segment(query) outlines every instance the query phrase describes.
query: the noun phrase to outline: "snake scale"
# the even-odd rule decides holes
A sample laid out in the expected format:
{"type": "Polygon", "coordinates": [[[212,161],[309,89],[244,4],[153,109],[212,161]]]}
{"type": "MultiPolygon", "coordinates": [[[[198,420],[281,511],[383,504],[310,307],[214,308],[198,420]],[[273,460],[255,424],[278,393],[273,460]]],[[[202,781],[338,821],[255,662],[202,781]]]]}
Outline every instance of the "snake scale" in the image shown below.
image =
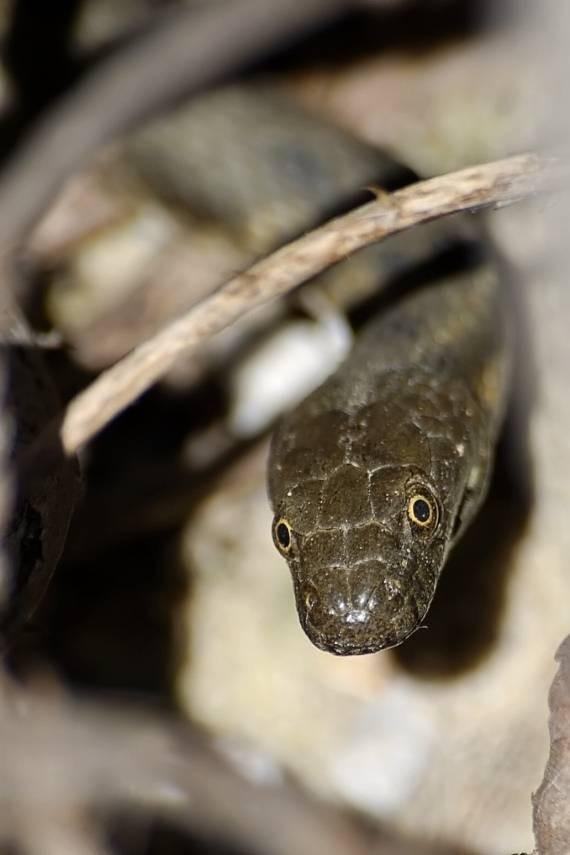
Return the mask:
{"type": "MultiPolygon", "coordinates": [[[[276,547],[287,560],[292,576],[300,621],[309,638],[321,649],[338,654],[368,653],[399,644],[423,623],[448,553],[473,518],[485,496],[509,387],[510,355],[508,315],[498,275],[487,263],[415,289],[391,302],[385,311],[365,324],[348,359],[332,377],[282,420],[272,439],[269,463],[269,494],[274,513],[273,536],[276,547]]],[[[381,151],[295,105],[269,87],[232,86],[195,101],[190,109],[137,137],[130,148],[140,170],[170,195],[198,206],[212,221],[221,221],[256,253],[265,252],[352,202],[355,192],[373,182],[389,190],[409,181],[412,173],[381,151]]],[[[349,288],[365,275],[384,281],[423,257],[432,235],[421,228],[383,246],[371,248],[340,267],[349,288]]]]}

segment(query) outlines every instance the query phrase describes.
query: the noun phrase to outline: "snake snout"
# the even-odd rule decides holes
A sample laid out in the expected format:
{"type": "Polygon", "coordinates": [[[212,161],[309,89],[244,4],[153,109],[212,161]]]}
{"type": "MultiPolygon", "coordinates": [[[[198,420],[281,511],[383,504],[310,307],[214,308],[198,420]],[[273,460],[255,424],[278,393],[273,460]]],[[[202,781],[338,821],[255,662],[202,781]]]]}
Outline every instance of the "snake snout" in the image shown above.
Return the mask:
{"type": "Polygon", "coordinates": [[[357,568],[332,567],[325,570],[321,568],[320,573],[297,588],[297,604],[302,625],[310,639],[319,648],[341,655],[351,655],[373,652],[399,644],[416,628],[420,617],[414,605],[403,593],[399,584],[387,574],[387,568],[382,562],[373,561],[357,568]]]}
{"type": "Polygon", "coordinates": [[[352,596],[347,591],[335,589],[318,589],[315,585],[309,584],[303,588],[304,605],[313,623],[321,624],[335,620],[348,623],[364,623],[368,618],[367,604],[370,597],[370,591],[361,591],[356,596],[352,596]]]}

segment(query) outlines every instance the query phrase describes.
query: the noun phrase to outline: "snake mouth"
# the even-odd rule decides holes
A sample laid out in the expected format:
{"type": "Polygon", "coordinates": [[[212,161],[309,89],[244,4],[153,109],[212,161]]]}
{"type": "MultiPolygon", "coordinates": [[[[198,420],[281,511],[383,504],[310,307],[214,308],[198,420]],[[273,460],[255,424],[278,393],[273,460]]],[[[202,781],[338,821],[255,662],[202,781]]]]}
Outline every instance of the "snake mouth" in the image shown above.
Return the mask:
{"type": "Polygon", "coordinates": [[[372,654],[377,653],[394,645],[380,644],[376,641],[372,641],[359,643],[355,640],[341,639],[330,639],[313,632],[305,630],[306,634],[314,645],[321,650],[339,656],[352,656],[372,654]]]}
{"type": "Polygon", "coordinates": [[[413,634],[420,626],[420,621],[416,622],[414,626],[402,633],[394,630],[388,631],[380,635],[375,631],[363,634],[338,631],[333,635],[322,632],[312,625],[309,618],[301,622],[305,633],[311,642],[319,649],[337,656],[350,656],[372,654],[398,646],[413,634]]]}

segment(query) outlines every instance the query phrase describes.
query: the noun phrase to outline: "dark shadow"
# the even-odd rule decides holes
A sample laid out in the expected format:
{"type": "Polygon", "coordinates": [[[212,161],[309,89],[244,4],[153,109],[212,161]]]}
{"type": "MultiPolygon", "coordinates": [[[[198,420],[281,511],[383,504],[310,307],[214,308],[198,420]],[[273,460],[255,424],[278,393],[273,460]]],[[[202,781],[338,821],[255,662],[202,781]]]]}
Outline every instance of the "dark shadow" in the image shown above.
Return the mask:
{"type": "Polygon", "coordinates": [[[94,51],[82,54],[73,39],[84,0],[58,0],[50,3],[43,0],[16,0],[11,11],[8,30],[3,43],[3,60],[14,94],[14,101],[0,120],[0,162],[10,156],[31,127],[47,113],[54,103],[64,96],[93,65],[152,28],[157,18],[176,5],[176,0],[156,0],[155,7],[135,21],[127,32],[122,32],[94,51]]]}
{"type": "MultiPolygon", "coordinates": [[[[173,701],[173,679],[177,664],[177,650],[185,649],[176,612],[189,595],[187,571],[181,565],[179,547],[180,530],[196,501],[239,450],[235,448],[199,471],[186,470],[181,456],[187,438],[220,417],[225,405],[223,394],[212,377],[190,392],[173,392],[156,386],[110,424],[91,444],[83,460],[84,494],[70,529],[64,554],[45,601],[12,657],[16,668],[23,669],[47,656],[73,685],[85,688],[125,690],[173,701]]],[[[59,353],[59,366],[58,377],[65,368],[65,356],[59,353]]],[[[72,385],[80,379],[71,373],[72,385]]]]}
{"type": "Polygon", "coordinates": [[[146,855],[250,855],[246,850],[214,838],[209,839],[204,836],[186,834],[171,827],[164,822],[134,817],[119,816],[115,820],[109,834],[110,849],[118,855],[146,855]]]}
{"type": "Polygon", "coordinates": [[[463,38],[473,37],[501,26],[509,27],[523,11],[502,3],[500,11],[492,0],[415,0],[407,3],[362,5],[358,10],[303,38],[296,44],[276,53],[269,62],[261,62],[253,70],[285,72],[292,68],[331,67],[337,70],[358,60],[377,57],[382,51],[396,51],[417,54],[463,38]]]}
{"type": "MultiPolygon", "coordinates": [[[[438,235],[438,242],[432,245],[430,255],[426,260],[407,268],[402,259],[402,272],[390,278],[386,285],[368,298],[354,306],[349,312],[349,320],[356,333],[369,321],[409,294],[438,283],[442,278],[476,269],[481,265],[486,253],[480,240],[465,239],[455,233],[451,221],[447,230],[438,235]]],[[[390,251],[389,239],[384,246],[390,251]]]]}
{"type": "Polygon", "coordinates": [[[11,492],[10,515],[3,541],[10,567],[7,601],[0,616],[0,647],[9,646],[17,641],[27,622],[41,602],[62,551],[69,523],[79,491],[77,461],[65,457],[59,439],[57,418],[61,408],[59,398],[47,372],[40,347],[4,344],[0,348],[0,361],[7,374],[3,418],[7,420],[4,428],[11,431],[10,488],[11,492]]]}
{"type": "Polygon", "coordinates": [[[180,562],[175,533],[167,532],[160,536],[140,537],[137,541],[99,553],[93,560],[62,564],[34,624],[35,638],[28,643],[27,659],[33,661],[33,646],[40,650],[43,657],[47,656],[74,686],[99,690],[120,690],[160,698],[166,705],[172,697],[172,682],[176,663],[175,652],[184,642],[179,636],[174,613],[187,596],[186,574],[180,562]]]}
{"type": "Polygon", "coordinates": [[[74,83],[79,73],[79,66],[74,56],[71,38],[82,0],[59,0],[55,3],[47,3],[42,0],[18,0],[13,7],[8,33],[3,46],[3,59],[15,90],[15,98],[13,108],[3,119],[0,129],[0,158],[4,158],[17,144],[27,128],[49,105],[74,83]]]}

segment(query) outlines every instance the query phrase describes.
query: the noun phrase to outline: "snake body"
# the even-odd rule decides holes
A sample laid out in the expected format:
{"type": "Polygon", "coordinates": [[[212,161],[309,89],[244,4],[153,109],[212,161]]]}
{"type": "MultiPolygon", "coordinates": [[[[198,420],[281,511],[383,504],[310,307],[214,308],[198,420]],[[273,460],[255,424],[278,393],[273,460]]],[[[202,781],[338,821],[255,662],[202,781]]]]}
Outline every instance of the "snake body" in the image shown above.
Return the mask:
{"type": "Polygon", "coordinates": [[[273,437],[269,465],[269,490],[274,513],[273,534],[276,547],[286,557],[291,571],[300,621],[311,641],[323,650],[342,655],[369,653],[400,644],[424,622],[448,553],[476,512],[486,494],[494,450],[504,411],[510,372],[508,319],[497,274],[486,267],[433,284],[401,299],[363,330],[350,356],[340,369],[283,420],[273,437]]]}
{"type": "MultiPolygon", "coordinates": [[[[269,491],[274,513],[273,537],[291,570],[301,624],[314,644],[338,655],[371,652],[400,643],[423,622],[447,555],[484,498],[508,387],[509,351],[506,315],[497,275],[483,265],[475,273],[464,273],[401,298],[362,331],[351,354],[340,370],[283,420],[273,439],[269,463],[269,491]]],[[[130,153],[140,172],[161,191],[220,223],[252,252],[265,252],[349,204],[355,192],[370,183],[390,189],[410,180],[412,173],[383,152],[301,108],[267,86],[230,86],[201,97],[188,108],[140,133],[130,144],[130,153]]],[[[453,230],[437,222],[381,246],[372,247],[340,266],[335,273],[357,293],[364,280],[380,288],[441,250],[453,230]]]]}

